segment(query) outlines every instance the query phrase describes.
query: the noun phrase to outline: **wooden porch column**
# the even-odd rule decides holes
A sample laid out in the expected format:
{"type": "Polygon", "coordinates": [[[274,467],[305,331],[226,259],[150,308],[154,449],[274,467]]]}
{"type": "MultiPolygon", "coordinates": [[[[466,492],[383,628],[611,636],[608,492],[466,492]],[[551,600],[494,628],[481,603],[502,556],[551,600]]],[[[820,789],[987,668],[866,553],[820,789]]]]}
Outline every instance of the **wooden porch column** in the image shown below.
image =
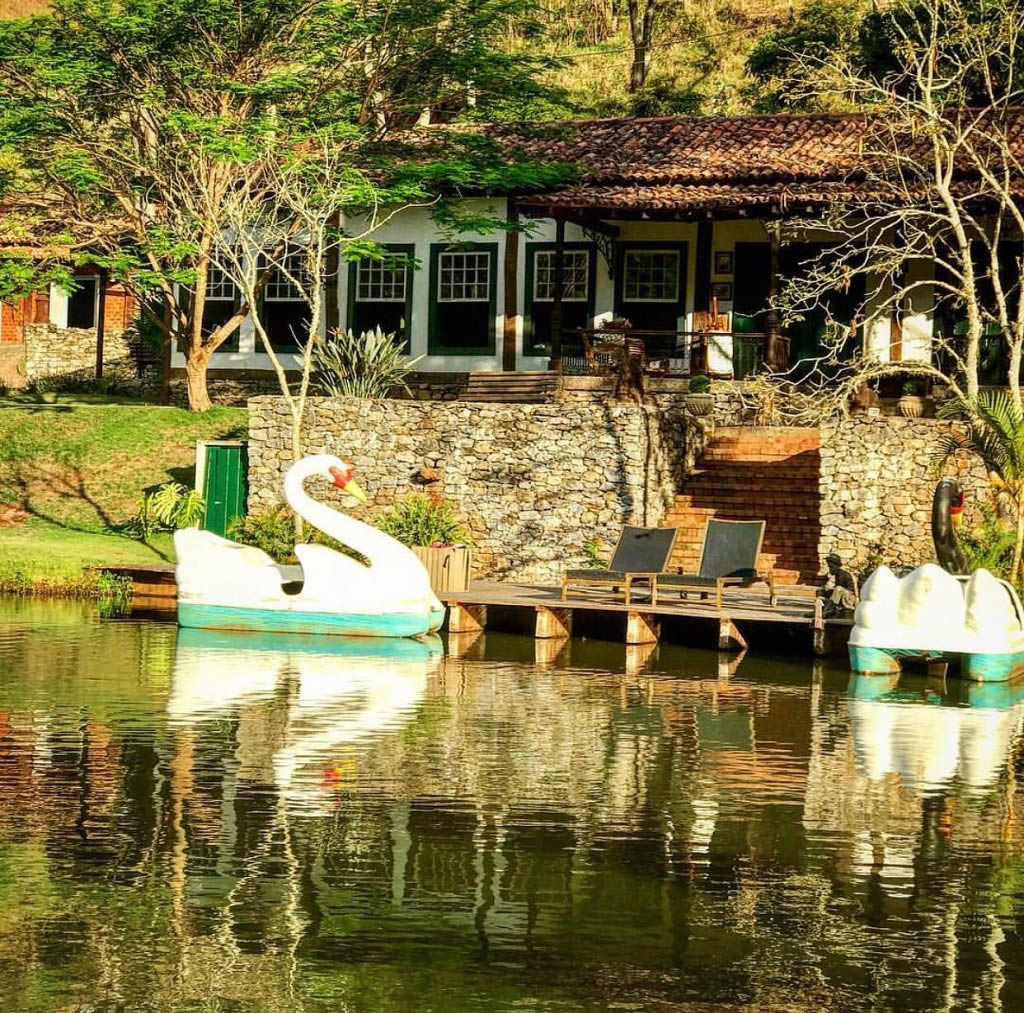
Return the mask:
{"type": "Polygon", "coordinates": [[[480,633],[486,625],[487,617],[487,605],[465,604],[450,601],[448,619],[448,633],[456,634],[480,633]]]}
{"type": "Polygon", "coordinates": [[[777,221],[767,223],[766,227],[769,243],[769,308],[765,318],[767,337],[766,358],[769,368],[775,368],[778,360],[779,315],[775,305],[779,290],[778,282],[781,241],[781,223],[777,221]]]}
{"type": "Polygon", "coordinates": [[[106,294],[109,278],[108,268],[100,268],[98,284],[98,299],[96,333],[96,360],[95,373],[97,380],[103,377],[103,371],[106,303],[106,294]]]}
{"type": "Polygon", "coordinates": [[[565,221],[559,217],[556,221],[554,280],[554,288],[552,301],[551,332],[551,360],[548,368],[560,373],[562,369],[562,325],[563,305],[565,221]]]}
{"type": "MultiPolygon", "coordinates": [[[[505,235],[504,278],[504,316],[502,358],[502,370],[513,372],[516,368],[516,357],[518,310],[518,272],[519,232],[511,229],[505,235]]],[[[519,214],[514,199],[510,197],[507,201],[507,220],[510,225],[518,224],[519,214]]]]}

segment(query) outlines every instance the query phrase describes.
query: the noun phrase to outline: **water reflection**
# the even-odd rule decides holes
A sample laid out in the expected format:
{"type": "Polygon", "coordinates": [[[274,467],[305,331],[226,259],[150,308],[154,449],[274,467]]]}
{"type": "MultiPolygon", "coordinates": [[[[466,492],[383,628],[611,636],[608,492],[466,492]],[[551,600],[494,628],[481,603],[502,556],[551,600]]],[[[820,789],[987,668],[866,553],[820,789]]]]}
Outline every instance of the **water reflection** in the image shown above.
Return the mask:
{"type": "Polygon", "coordinates": [[[849,714],[859,767],[870,780],[878,781],[893,773],[898,776],[904,787],[933,791],[950,786],[955,779],[968,788],[980,791],[994,786],[1004,771],[1024,721],[1024,679],[1009,683],[977,685],[955,680],[948,685],[927,685],[916,690],[904,688],[899,678],[852,676],[849,687],[849,714]]]}
{"type": "Polygon", "coordinates": [[[385,736],[398,730],[413,717],[426,692],[428,679],[438,671],[443,651],[440,639],[384,640],[237,634],[179,628],[171,694],[166,708],[174,724],[194,723],[215,716],[237,716],[239,778],[272,783],[288,803],[329,807],[351,761],[351,747],[367,736],[385,736]]]}
{"type": "Polygon", "coordinates": [[[486,636],[461,658],[443,657],[436,645],[218,637],[153,625],[97,622],[79,608],[4,612],[0,606],[0,977],[11,1009],[554,1010],[652,1009],[1013,1010],[1024,1008],[1024,826],[1021,819],[1021,697],[1014,686],[1003,699],[905,677],[899,685],[848,686],[847,671],[750,655],[731,667],[713,653],[658,648],[637,668],[620,647],[573,641],[552,657],[536,657],[533,640],[486,636]]]}

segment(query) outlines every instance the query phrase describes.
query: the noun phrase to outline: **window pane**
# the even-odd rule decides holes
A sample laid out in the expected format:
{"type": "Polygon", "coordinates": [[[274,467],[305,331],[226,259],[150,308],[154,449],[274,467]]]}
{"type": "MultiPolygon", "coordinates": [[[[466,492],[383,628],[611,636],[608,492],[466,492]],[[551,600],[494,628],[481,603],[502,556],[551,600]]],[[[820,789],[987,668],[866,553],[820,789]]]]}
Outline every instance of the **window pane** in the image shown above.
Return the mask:
{"type": "Polygon", "coordinates": [[[439,259],[438,290],[437,298],[439,302],[465,302],[490,301],[490,252],[447,252],[441,254],[439,259]]]}
{"type": "Polygon", "coordinates": [[[276,267],[272,273],[264,290],[264,300],[269,301],[302,301],[302,296],[298,287],[293,283],[293,279],[298,280],[308,291],[309,285],[305,251],[297,250],[286,254],[282,261],[282,267],[276,267]]]}
{"type": "Polygon", "coordinates": [[[396,268],[387,262],[364,260],[357,263],[356,301],[365,302],[404,302],[406,297],[406,282],[407,264],[396,268]]]}
{"type": "Polygon", "coordinates": [[[678,302],[680,261],[678,251],[626,251],[624,261],[623,301],[637,301],[678,302]]]}
{"type": "Polygon", "coordinates": [[[75,278],[76,289],[68,295],[68,314],[67,327],[72,328],[91,329],[96,327],[96,310],[97,280],[93,278],[75,278]]]}
{"type": "MultiPolygon", "coordinates": [[[[589,250],[570,250],[563,253],[563,301],[586,301],[588,296],[589,250]]],[[[554,294],[555,262],[555,251],[538,251],[535,255],[534,288],[533,299],[540,301],[552,301],[554,294]]]]}

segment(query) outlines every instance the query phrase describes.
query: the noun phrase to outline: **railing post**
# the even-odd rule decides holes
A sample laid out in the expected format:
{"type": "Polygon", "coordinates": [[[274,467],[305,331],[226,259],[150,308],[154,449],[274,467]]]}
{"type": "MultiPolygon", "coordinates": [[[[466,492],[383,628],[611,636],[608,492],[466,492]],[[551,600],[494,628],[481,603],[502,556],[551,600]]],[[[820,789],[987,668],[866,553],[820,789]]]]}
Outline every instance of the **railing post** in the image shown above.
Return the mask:
{"type": "Polygon", "coordinates": [[[565,220],[560,218],[556,220],[554,277],[553,282],[551,328],[551,357],[549,368],[557,372],[562,371],[562,325],[563,305],[565,220]]]}

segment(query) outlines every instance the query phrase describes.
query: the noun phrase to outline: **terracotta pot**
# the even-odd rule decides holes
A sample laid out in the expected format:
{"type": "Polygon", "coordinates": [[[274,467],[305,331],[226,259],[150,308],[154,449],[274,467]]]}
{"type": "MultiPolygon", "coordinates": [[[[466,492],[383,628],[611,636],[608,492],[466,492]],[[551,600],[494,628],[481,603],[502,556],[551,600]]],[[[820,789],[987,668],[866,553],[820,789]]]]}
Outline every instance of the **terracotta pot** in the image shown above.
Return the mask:
{"type": "Polygon", "coordinates": [[[695,416],[707,416],[712,413],[714,406],[714,394],[710,393],[688,393],[686,396],[686,406],[689,412],[695,416]]]}
{"type": "Polygon", "coordinates": [[[929,399],[923,396],[905,394],[900,397],[897,402],[898,409],[903,416],[909,418],[919,418],[923,417],[928,413],[929,403],[929,399]]]}

